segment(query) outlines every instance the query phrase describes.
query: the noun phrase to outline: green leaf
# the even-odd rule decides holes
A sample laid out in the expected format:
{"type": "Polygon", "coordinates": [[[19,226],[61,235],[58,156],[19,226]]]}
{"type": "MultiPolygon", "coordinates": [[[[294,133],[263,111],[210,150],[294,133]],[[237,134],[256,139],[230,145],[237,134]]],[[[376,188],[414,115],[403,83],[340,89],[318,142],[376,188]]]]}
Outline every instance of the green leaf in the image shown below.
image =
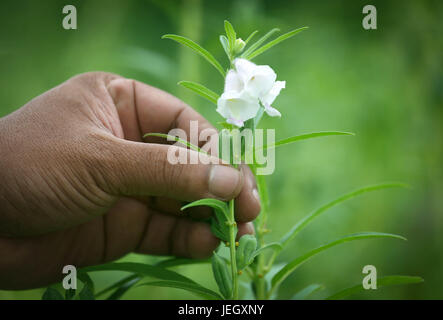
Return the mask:
{"type": "Polygon", "coordinates": [[[139,275],[152,277],[164,280],[182,281],[184,282],[195,283],[194,281],[173,271],[169,270],[159,267],[141,263],[127,262],[122,262],[120,263],[111,263],[100,265],[87,267],[80,269],[84,272],[109,271],[122,271],[135,273],[139,275]]]}
{"type": "Polygon", "coordinates": [[[279,252],[283,248],[281,244],[278,242],[274,242],[265,245],[256,251],[255,252],[252,257],[252,259],[259,255],[259,254],[263,253],[263,251],[270,249],[275,250],[273,251],[279,252]]]}
{"type": "Polygon", "coordinates": [[[179,142],[188,147],[192,150],[196,151],[206,154],[208,153],[206,152],[197,146],[194,145],[189,142],[175,136],[167,135],[169,134],[157,133],[148,133],[143,136],[143,138],[145,138],[151,136],[159,137],[167,139],[170,141],[174,141],[179,142]]]}
{"type": "Polygon", "coordinates": [[[96,294],[96,297],[98,297],[108,292],[118,288],[127,283],[128,282],[132,281],[134,279],[139,279],[140,281],[141,277],[137,274],[133,274],[122,279],[102,290],[96,294]]]}
{"type": "Polygon", "coordinates": [[[258,30],[257,30],[253,32],[252,32],[245,41],[245,45],[247,45],[250,41],[258,32],[258,30]]]}
{"type": "Polygon", "coordinates": [[[312,212],[305,217],[294,226],[287,234],[283,236],[280,242],[284,247],[290,241],[305,227],[314,219],[329,209],[345,201],[353,198],[357,196],[365,193],[379,190],[383,189],[403,187],[404,188],[409,186],[401,183],[385,183],[376,185],[364,187],[346,194],[326,204],[312,212]]]}
{"type": "Polygon", "coordinates": [[[178,84],[196,93],[202,97],[217,105],[217,100],[219,99],[219,95],[202,85],[201,84],[189,81],[179,81],[178,84]]]}
{"type": "Polygon", "coordinates": [[[216,292],[195,283],[182,282],[178,281],[153,281],[151,282],[143,283],[138,286],[151,286],[166,287],[182,289],[205,297],[211,299],[223,300],[223,298],[216,292]]]}
{"type": "Polygon", "coordinates": [[[254,253],[256,252],[257,244],[257,238],[253,235],[243,235],[239,240],[239,245],[236,250],[236,255],[237,269],[242,270],[246,267],[251,264],[254,258],[254,253]]]}
{"type": "Polygon", "coordinates": [[[94,284],[92,280],[88,274],[83,272],[79,272],[78,275],[79,280],[85,285],[89,286],[89,287],[93,294],[95,292],[95,288],[94,284]]]}
{"type": "Polygon", "coordinates": [[[241,56],[243,58],[245,58],[255,50],[265,41],[272,35],[277,32],[280,31],[278,28],[274,28],[258,40],[247,49],[241,56]]]}
{"type": "Polygon", "coordinates": [[[229,21],[225,20],[224,23],[224,25],[229,45],[230,52],[233,52],[236,38],[236,33],[232,25],[229,21]]]}
{"type": "Polygon", "coordinates": [[[309,27],[303,27],[289,32],[280,36],[264,45],[247,56],[245,56],[245,58],[251,60],[279,43],[283,41],[292,37],[302,31],[308,28],[309,27]]]}
{"type": "Polygon", "coordinates": [[[352,241],[359,240],[375,238],[392,238],[396,239],[407,240],[403,237],[398,235],[386,233],[372,232],[363,232],[345,236],[343,237],[328,243],[308,252],[308,253],[298,257],[287,264],[272,278],[272,290],[274,290],[294,271],[301,265],[317,254],[330,248],[340,244],[352,241]]]}
{"type": "Polygon", "coordinates": [[[62,294],[57,290],[51,287],[48,287],[45,291],[42,296],[42,300],[64,300],[64,298],[62,294]]]}
{"type": "Polygon", "coordinates": [[[229,42],[226,36],[222,35],[220,35],[219,39],[222,46],[225,52],[228,57],[229,59],[230,57],[229,46],[229,42]]]}
{"type": "Polygon", "coordinates": [[[197,259],[177,258],[172,258],[170,259],[163,260],[154,265],[156,266],[164,268],[168,268],[178,266],[184,265],[203,264],[210,263],[210,259],[197,259]]]}
{"type": "Polygon", "coordinates": [[[265,145],[261,147],[257,147],[256,149],[258,150],[263,149],[268,149],[292,143],[297,141],[326,136],[343,135],[354,135],[354,133],[347,132],[333,131],[326,131],[324,132],[315,132],[294,136],[280,140],[273,144],[269,145],[265,145]]]}
{"type": "MultiPolygon", "coordinates": [[[[423,278],[415,276],[404,276],[398,275],[396,276],[388,276],[377,278],[377,288],[394,285],[412,284],[424,282],[423,278]]],[[[353,294],[361,292],[366,291],[361,284],[345,289],[334,294],[325,299],[328,300],[336,300],[345,298],[353,294]]]]}
{"type": "Polygon", "coordinates": [[[311,284],[301,290],[293,296],[292,300],[306,300],[311,296],[318,291],[323,289],[324,287],[323,285],[317,284],[311,284]]]}
{"type": "Polygon", "coordinates": [[[182,36],[171,34],[167,34],[163,36],[162,35],[162,39],[170,39],[175,41],[188,47],[198,54],[202,56],[204,58],[219,71],[222,76],[225,77],[225,72],[223,68],[220,64],[214,57],[212,54],[193,41],[189,39],[182,36]]]}
{"type": "Polygon", "coordinates": [[[206,199],[201,199],[190,203],[186,205],[181,208],[182,211],[189,208],[199,206],[208,206],[213,208],[222,212],[226,219],[227,220],[229,220],[230,216],[229,215],[229,208],[226,202],[220,200],[209,198],[204,198],[206,199]]]}
{"type": "Polygon", "coordinates": [[[142,279],[139,277],[135,278],[134,278],[126,282],[122,285],[114,292],[106,299],[108,300],[116,300],[120,299],[123,295],[137,283],[142,279]]]}
{"type": "Polygon", "coordinates": [[[84,284],[83,288],[82,289],[79,294],[79,299],[82,300],[95,300],[94,294],[91,288],[88,284],[84,284]]]}
{"type": "Polygon", "coordinates": [[[229,241],[229,228],[228,224],[233,223],[233,221],[230,221],[229,207],[225,202],[215,199],[209,198],[198,200],[181,207],[181,211],[191,207],[200,206],[208,206],[213,208],[215,213],[215,219],[213,216],[211,219],[211,230],[216,237],[224,241],[229,241]]]}
{"type": "Polygon", "coordinates": [[[65,290],[65,300],[72,300],[74,297],[76,293],[76,290],[74,289],[67,289],[69,290],[65,290]]]}
{"type": "Polygon", "coordinates": [[[215,252],[214,253],[211,259],[212,264],[212,268],[213,274],[219,289],[225,299],[230,299],[232,294],[232,276],[228,266],[225,260],[215,252]]]}

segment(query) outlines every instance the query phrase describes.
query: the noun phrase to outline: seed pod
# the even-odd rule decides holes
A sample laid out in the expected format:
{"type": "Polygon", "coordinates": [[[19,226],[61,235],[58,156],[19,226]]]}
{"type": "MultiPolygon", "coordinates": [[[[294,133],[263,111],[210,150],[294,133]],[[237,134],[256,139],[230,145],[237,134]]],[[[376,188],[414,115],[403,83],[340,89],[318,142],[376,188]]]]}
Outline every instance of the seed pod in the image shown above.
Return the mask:
{"type": "Polygon", "coordinates": [[[232,279],[230,271],[226,263],[218,254],[214,252],[214,254],[211,260],[214,277],[221,293],[225,299],[230,299],[232,294],[232,279]]]}
{"type": "Polygon", "coordinates": [[[253,255],[256,250],[257,246],[257,241],[254,235],[245,235],[241,237],[239,241],[239,245],[236,251],[236,256],[237,268],[240,270],[244,269],[247,266],[252,263],[253,259],[253,255]]]}

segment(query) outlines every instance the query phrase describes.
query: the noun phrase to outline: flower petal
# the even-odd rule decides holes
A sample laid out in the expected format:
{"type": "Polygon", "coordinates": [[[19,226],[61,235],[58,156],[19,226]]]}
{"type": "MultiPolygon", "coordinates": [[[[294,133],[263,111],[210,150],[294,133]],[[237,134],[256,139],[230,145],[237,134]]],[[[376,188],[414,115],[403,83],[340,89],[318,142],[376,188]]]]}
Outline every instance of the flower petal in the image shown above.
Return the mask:
{"type": "Polygon", "coordinates": [[[279,111],[268,104],[266,103],[264,103],[265,112],[270,116],[273,117],[277,117],[275,116],[281,117],[281,113],[279,111]]]}
{"type": "Polygon", "coordinates": [[[269,105],[273,103],[276,98],[280,93],[280,92],[284,87],[285,89],[286,81],[276,81],[271,89],[268,93],[263,99],[263,101],[269,105]]]}
{"type": "Polygon", "coordinates": [[[232,70],[229,70],[226,76],[225,83],[224,92],[233,91],[240,92],[244,87],[244,85],[238,74],[235,70],[231,69],[232,70]]]}
{"type": "Polygon", "coordinates": [[[244,125],[244,121],[239,120],[231,118],[229,118],[225,121],[228,123],[234,125],[238,127],[243,127],[244,125]]]}

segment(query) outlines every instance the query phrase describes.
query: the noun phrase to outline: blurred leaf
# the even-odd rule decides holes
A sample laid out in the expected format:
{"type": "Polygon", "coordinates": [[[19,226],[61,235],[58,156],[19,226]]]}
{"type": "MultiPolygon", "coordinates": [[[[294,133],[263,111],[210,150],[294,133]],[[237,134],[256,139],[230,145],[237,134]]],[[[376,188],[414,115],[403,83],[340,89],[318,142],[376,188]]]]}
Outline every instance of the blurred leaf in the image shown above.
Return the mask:
{"type": "Polygon", "coordinates": [[[316,292],[323,289],[324,287],[323,285],[317,284],[312,284],[310,285],[309,285],[294,295],[291,300],[305,300],[315,293],[316,292]]]}
{"type": "Polygon", "coordinates": [[[316,132],[298,135],[287,138],[280,140],[275,143],[271,145],[265,145],[261,147],[257,147],[256,150],[274,148],[279,146],[289,144],[297,141],[326,136],[343,135],[353,135],[355,134],[349,132],[331,131],[325,131],[323,132],[316,132]]]}
{"type": "Polygon", "coordinates": [[[225,35],[220,35],[219,39],[225,52],[229,59],[230,56],[229,47],[229,45],[228,40],[225,35]]]}
{"type": "Polygon", "coordinates": [[[67,289],[69,290],[65,290],[65,300],[72,300],[74,297],[76,293],[76,290],[72,289],[67,289]]]}
{"type": "MultiPolygon", "coordinates": [[[[377,278],[377,289],[381,287],[395,285],[411,284],[424,282],[424,278],[413,276],[386,276],[381,278],[377,278]]],[[[337,300],[345,298],[353,294],[366,291],[361,284],[345,289],[334,294],[325,299],[327,300],[337,300]]]]}
{"type": "Polygon", "coordinates": [[[249,56],[245,56],[245,58],[251,60],[262,53],[276,45],[283,41],[292,37],[302,31],[308,28],[309,27],[303,27],[289,32],[280,36],[264,45],[248,55],[249,56]]]}
{"type": "Polygon", "coordinates": [[[108,300],[116,300],[120,299],[123,295],[137,283],[142,279],[139,277],[135,278],[134,278],[126,282],[122,285],[114,292],[106,299],[108,300]]]}
{"type": "Polygon", "coordinates": [[[311,221],[330,208],[345,201],[353,198],[357,196],[368,192],[375,191],[383,189],[400,187],[404,188],[409,186],[401,183],[387,183],[370,186],[364,187],[344,195],[326,204],[309,214],[296,224],[286,235],[281,238],[280,243],[284,246],[295,237],[295,235],[308,225],[311,221]]]}
{"type": "Polygon", "coordinates": [[[229,21],[225,20],[224,23],[224,25],[227,37],[229,44],[229,52],[233,52],[233,50],[236,38],[236,33],[232,25],[229,21]]]}
{"type": "Polygon", "coordinates": [[[258,40],[247,49],[244,52],[240,57],[243,58],[247,57],[250,54],[255,50],[265,41],[272,35],[275,33],[281,31],[277,28],[274,28],[258,40]]]}
{"type": "Polygon", "coordinates": [[[178,84],[196,93],[202,97],[217,105],[217,100],[219,99],[219,95],[202,85],[201,84],[190,81],[179,81],[178,84]]]}
{"type": "Polygon", "coordinates": [[[259,255],[259,254],[263,253],[263,251],[270,249],[274,250],[275,251],[279,251],[283,248],[281,244],[278,242],[274,242],[265,245],[257,250],[255,252],[252,257],[252,259],[259,255]]]}
{"type": "Polygon", "coordinates": [[[164,260],[157,263],[156,266],[160,267],[167,268],[184,265],[203,264],[210,263],[210,259],[196,259],[176,258],[172,258],[170,259],[164,260]]]}
{"type": "Polygon", "coordinates": [[[167,135],[169,134],[157,133],[148,133],[143,136],[143,138],[145,138],[151,136],[159,137],[167,139],[169,141],[174,141],[179,142],[188,147],[192,150],[196,151],[206,154],[208,153],[206,152],[197,146],[196,146],[189,142],[179,138],[175,136],[167,135]]]}
{"type": "Polygon", "coordinates": [[[223,298],[216,292],[195,283],[191,283],[178,281],[154,281],[140,284],[139,286],[151,286],[166,287],[182,289],[190,292],[195,293],[206,298],[211,299],[223,300],[223,298]]]}
{"type": "Polygon", "coordinates": [[[257,30],[253,32],[252,32],[245,41],[245,45],[247,45],[258,32],[258,30],[257,30]]]}
{"type": "Polygon", "coordinates": [[[81,272],[79,272],[78,275],[79,280],[85,285],[89,286],[90,290],[94,293],[95,292],[95,288],[94,283],[87,273],[81,272]]]}
{"type": "Polygon", "coordinates": [[[272,287],[271,291],[275,290],[287,277],[301,265],[317,254],[330,248],[340,244],[352,241],[359,240],[375,238],[392,238],[396,239],[407,240],[403,237],[398,235],[386,233],[372,232],[362,232],[342,237],[327,244],[321,246],[293,260],[284,266],[272,279],[272,287]]]}
{"type": "Polygon", "coordinates": [[[162,39],[170,39],[178,42],[190,48],[195,52],[202,56],[203,57],[218,70],[223,77],[225,77],[225,72],[223,68],[220,64],[213,56],[213,55],[199,45],[193,41],[182,36],[171,34],[167,34],[163,36],[162,35],[162,39]]]}
{"type": "Polygon", "coordinates": [[[122,279],[102,290],[96,294],[96,297],[98,297],[108,292],[118,288],[127,283],[135,279],[137,279],[139,280],[143,278],[138,275],[139,274],[133,274],[122,279]]]}
{"type": "Polygon", "coordinates": [[[88,284],[85,284],[81,291],[80,291],[79,295],[79,299],[82,300],[95,300],[94,294],[91,288],[88,284]]]}
{"type": "Polygon", "coordinates": [[[48,287],[45,291],[42,296],[42,300],[64,300],[64,298],[62,294],[57,290],[51,287],[48,287]]]}
{"type": "Polygon", "coordinates": [[[129,262],[123,262],[119,263],[111,263],[95,266],[87,267],[80,269],[85,272],[108,271],[122,271],[136,273],[140,275],[153,277],[164,280],[170,280],[187,282],[191,283],[195,283],[194,281],[176,272],[159,267],[141,263],[129,262]]]}

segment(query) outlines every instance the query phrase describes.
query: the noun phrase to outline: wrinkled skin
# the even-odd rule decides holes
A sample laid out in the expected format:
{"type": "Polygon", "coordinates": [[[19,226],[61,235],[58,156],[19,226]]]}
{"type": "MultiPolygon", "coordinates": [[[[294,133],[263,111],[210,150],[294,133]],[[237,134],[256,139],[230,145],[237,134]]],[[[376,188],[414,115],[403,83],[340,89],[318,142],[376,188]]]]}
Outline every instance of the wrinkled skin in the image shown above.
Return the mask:
{"type": "Polygon", "coordinates": [[[247,166],[240,170],[217,164],[170,164],[167,160],[168,145],[160,138],[143,141],[143,133],[154,132],[166,133],[174,127],[189,131],[190,120],[198,120],[200,130],[212,127],[202,116],[176,98],[160,90],[138,82],[107,73],[87,73],[75,77],[37,97],[15,112],[0,120],[0,289],[19,289],[40,287],[61,279],[63,266],[69,264],[79,267],[97,264],[113,260],[131,252],[199,258],[208,257],[220,242],[211,234],[208,224],[200,220],[212,214],[208,208],[200,207],[181,212],[180,207],[187,201],[210,197],[226,200],[236,198],[236,219],[239,223],[239,234],[253,233],[251,222],[261,211],[254,179],[247,166]]]}

